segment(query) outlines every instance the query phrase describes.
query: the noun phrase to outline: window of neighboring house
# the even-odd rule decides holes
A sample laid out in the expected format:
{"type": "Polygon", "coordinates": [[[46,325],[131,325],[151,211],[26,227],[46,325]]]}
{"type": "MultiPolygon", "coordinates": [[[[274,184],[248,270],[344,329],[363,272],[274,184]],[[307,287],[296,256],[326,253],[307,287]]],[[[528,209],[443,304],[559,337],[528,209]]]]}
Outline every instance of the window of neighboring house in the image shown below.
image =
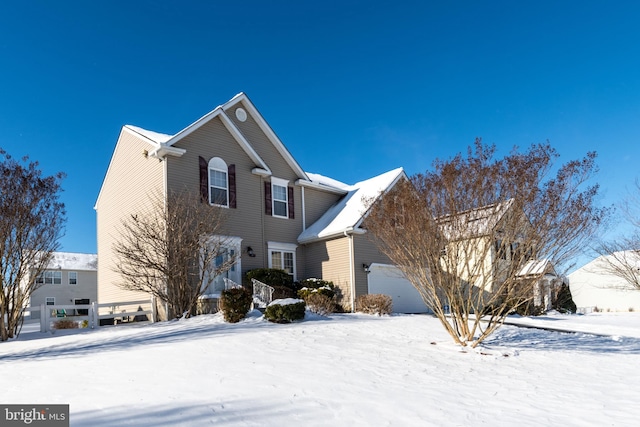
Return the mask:
{"type": "Polygon", "coordinates": [[[62,275],[61,271],[45,271],[39,275],[36,279],[37,284],[62,284],[62,275]]]}
{"type": "Polygon", "coordinates": [[[292,276],[293,280],[296,280],[296,249],[297,245],[284,243],[268,242],[269,262],[269,268],[273,268],[282,269],[292,276]]]}
{"type": "Polygon", "coordinates": [[[69,285],[77,285],[77,272],[69,272],[69,277],[68,281],[69,285]]]}
{"type": "Polygon", "coordinates": [[[507,258],[507,248],[505,243],[504,243],[502,239],[496,239],[495,242],[495,248],[498,258],[506,260],[507,258]]]}
{"type": "Polygon", "coordinates": [[[55,305],[55,297],[46,297],[45,300],[45,304],[48,305],[55,305]]]}
{"type": "Polygon", "coordinates": [[[214,157],[208,162],[209,184],[209,202],[215,205],[229,207],[229,194],[228,169],[226,163],[220,157],[214,157]]]}

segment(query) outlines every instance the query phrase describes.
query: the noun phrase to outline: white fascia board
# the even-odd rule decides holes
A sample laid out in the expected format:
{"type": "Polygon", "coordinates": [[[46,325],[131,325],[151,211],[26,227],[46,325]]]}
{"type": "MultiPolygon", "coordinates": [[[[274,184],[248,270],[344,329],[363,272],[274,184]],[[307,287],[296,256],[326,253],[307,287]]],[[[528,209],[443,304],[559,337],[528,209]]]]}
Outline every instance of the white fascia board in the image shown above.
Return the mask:
{"type": "Polygon", "coordinates": [[[309,178],[287,149],[249,99],[244,93],[240,93],[231,100],[224,104],[223,108],[227,109],[241,101],[245,101],[242,103],[252,116],[260,128],[272,143],[288,164],[294,171],[301,180],[309,180],[309,178]]]}
{"type": "Polygon", "coordinates": [[[235,125],[227,115],[224,110],[221,109],[219,115],[223,124],[232,135],[247,154],[256,165],[262,169],[269,172],[271,175],[271,170],[253,148],[235,125]]]}
{"type": "Polygon", "coordinates": [[[177,142],[195,131],[222,112],[221,106],[219,106],[176,134],[164,144],[168,146],[173,146],[177,142]]]}
{"type": "Polygon", "coordinates": [[[270,170],[266,170],[261,168],[253,168],[251,172],[253,173],[251,174],[257,175],[263,177],[268,177],[272,175],[272,173],[270,170]]]}
{"type": "Polygon", "coordinates": [[[344,195],[349,192],[346,190],[315,183],[311,181],[301,179],[295,180],[295,185],[303,187],[311,188],[320,190],[328,192],[339,195],[344,195]]]}
{"type": "Polygon", "coordinates": [[[168,146],[164,144],[160,144],[160,146],[150,152],[148,156],[160,159],[168,155],[170,156],[179,157],[186,153],[186,149],[168,146]]]}
{"type": "MultiPolygon", "coordinates": [[[[398,175],[390,184],[376,199],[376,200],[383,194],[385,194],[392,188],[402,179],[408,180],[408,178],[403,168],[401,172],[398,175]]],[[[355,225],[354,228],[359,229],[363,222],[369,214],[371,209],[367,209],[367,210],[361,217],[355,225]]]]}
{"type": "Polygon", "coordinates": [[[111,170],[118,146],[122,138],[122,134],[126,132],[127,133],[147,143],[153,147],[158,148],[159,144],[152,140],[139,133],[134,131],[125,125],[122,128],[115,147],[112,154],[107,171],[104,176],[98,196],[94,205],[93,209],[96,210],[107,179],[110,174],[111,170]]]}
{"type": "Polygon", "coordinates": [[[367,231],[361,228],[355,227],[349,227],[343,230],[334,232],[330,234],[310,237],[305,239],[298,239],[299,244],[308,244],[316,242],[328,240],[339,237],[343,237],[347,234],[357,234],[359,235],[366,234],[367,231]]]}

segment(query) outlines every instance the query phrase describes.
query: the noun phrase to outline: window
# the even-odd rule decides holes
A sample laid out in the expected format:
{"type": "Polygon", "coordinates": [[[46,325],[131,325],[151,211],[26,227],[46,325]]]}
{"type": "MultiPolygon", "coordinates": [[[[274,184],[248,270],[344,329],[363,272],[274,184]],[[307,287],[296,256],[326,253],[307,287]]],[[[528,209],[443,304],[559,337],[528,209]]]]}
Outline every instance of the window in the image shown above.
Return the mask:
{"type": "Polygon", "coordinates": [[[277,178],[272,178],[272,194],[273,212],[273,216],[288,218],[288,209],[287,186],[288,182],[277,178]]]}
{"type": "Polygon", "coordinates": [[[295,267],[296,263],[296,245],[292,244],[272,242],[268,242],[269,260],[269,267],[272,268],[282,269],[292,276],[293,280],[296,280],[296,271],[295,267]]]}
{"type": "Polygon", "coordinates": [[[228,207],[229,205],[229,189],[227,165],[221,158],[215,157],[208,162],[209,186],[209,201],[211,204],[228,207]]]}
{"type": "Polygon", "coordinates": [[[45,300],[45,304],[48,305],[55,305],[55,297],[46,297],[45,300]]]}
{"type": "Polygon", "coordinates": [[[507,258],[507,247],[505,243],[504,243],[502,239],[496,239],[495,242],[495,250],[499,258],[502,259],[506,260],[507,258]]]}
{"type": "Polygon", "coordinates": [[[226,287],[226,283],[225,279],[229,279],[239,284],[242,282],[241,271],[241,257],[236,255],[240,253],[242,238],[227,236],[211,236],[210,240],[221,240],[225,243],[218,247],[219,253],[212,261],[213,267],[204,273],[204,285],[208,286],[203,295],[219,294],[226,287]],[[229,269],[213,277],[209,275],[214,273],[217,268],[229,261],[230,258],[235,260],[229,269]]]}
{"type": "Polygon", "coordinates": [[[288,186],[288,181],[280,178],[272,177],[270,181],[264,181],[265,207],[265,214],[273,217],[294,219],[294,188],[288,186]]]}
{"type": "Polygon", "coordinates": [[[62,275],[61,271],[45,271],[39,275],[36,279],[36,284],[62,284],[62,275]]]}
{"type": "Polygon", "coordinates": [[[77,285],[77,272],[69,272],[69,277],[68,281],[69,285],[77,285]]]}

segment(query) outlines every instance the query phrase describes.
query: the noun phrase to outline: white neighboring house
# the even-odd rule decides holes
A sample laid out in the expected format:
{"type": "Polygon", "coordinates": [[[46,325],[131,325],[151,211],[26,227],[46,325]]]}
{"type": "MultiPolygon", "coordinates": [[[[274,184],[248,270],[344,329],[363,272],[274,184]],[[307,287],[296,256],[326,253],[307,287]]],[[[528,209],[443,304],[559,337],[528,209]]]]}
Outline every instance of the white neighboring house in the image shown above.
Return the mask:
{"type": "Polygon", "coordinates": [[[541,307],[545,311],[553,309],[553,303],[563,282],[563,278],[558,276],[550,261],[546,260],[529,260],[521,270],[518,276],[524,278],[538,278],[534,288],[533,302],[536,307],[541,307]]]}
{"type": "Polygon", "coordinates": [[[600,256],[569,275],[569,284],[573,299],[579,310],[588,311],[596,309],[607,311],[640,311],[640,290],[635,289],[623,279],[607,271],[605,267],[607,260],[610,256],[600,256]]]}
{"type": "MultiPolygon", "coordinates": [[[[48,267],[36,280],[40,287],[32,293],[29,306],[38,307],[43,304],[48,305],[65,305],[88,304],[97,300],[97,254],[92,254],[61,252],[54,252],[48,267]]],[[[66,310],[64,314],[69,315],[79,315],[86,314],[86,310],[74,310],[78,313],[66,310]]],[[[30,319],[40,319],[40,311],[33,311],[30,319]]]]}

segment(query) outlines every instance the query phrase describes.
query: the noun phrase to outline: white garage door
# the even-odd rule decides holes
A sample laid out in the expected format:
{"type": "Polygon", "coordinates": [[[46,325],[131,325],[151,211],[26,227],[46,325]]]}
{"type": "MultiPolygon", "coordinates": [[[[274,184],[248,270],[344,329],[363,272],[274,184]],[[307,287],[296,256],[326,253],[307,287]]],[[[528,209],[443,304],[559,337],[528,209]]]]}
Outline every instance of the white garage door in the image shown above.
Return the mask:
{"type": "Polygon", "coordinates": [[[393,311],[397,313],[429,313],[430,311],[423,302],[418,292],[404,276],[400,270],[396,267],[391,265],[374,263],[369,266],[368,281],[368,292],[371,294],[383,294],[390,295],[393,300],[393,311]]]}

